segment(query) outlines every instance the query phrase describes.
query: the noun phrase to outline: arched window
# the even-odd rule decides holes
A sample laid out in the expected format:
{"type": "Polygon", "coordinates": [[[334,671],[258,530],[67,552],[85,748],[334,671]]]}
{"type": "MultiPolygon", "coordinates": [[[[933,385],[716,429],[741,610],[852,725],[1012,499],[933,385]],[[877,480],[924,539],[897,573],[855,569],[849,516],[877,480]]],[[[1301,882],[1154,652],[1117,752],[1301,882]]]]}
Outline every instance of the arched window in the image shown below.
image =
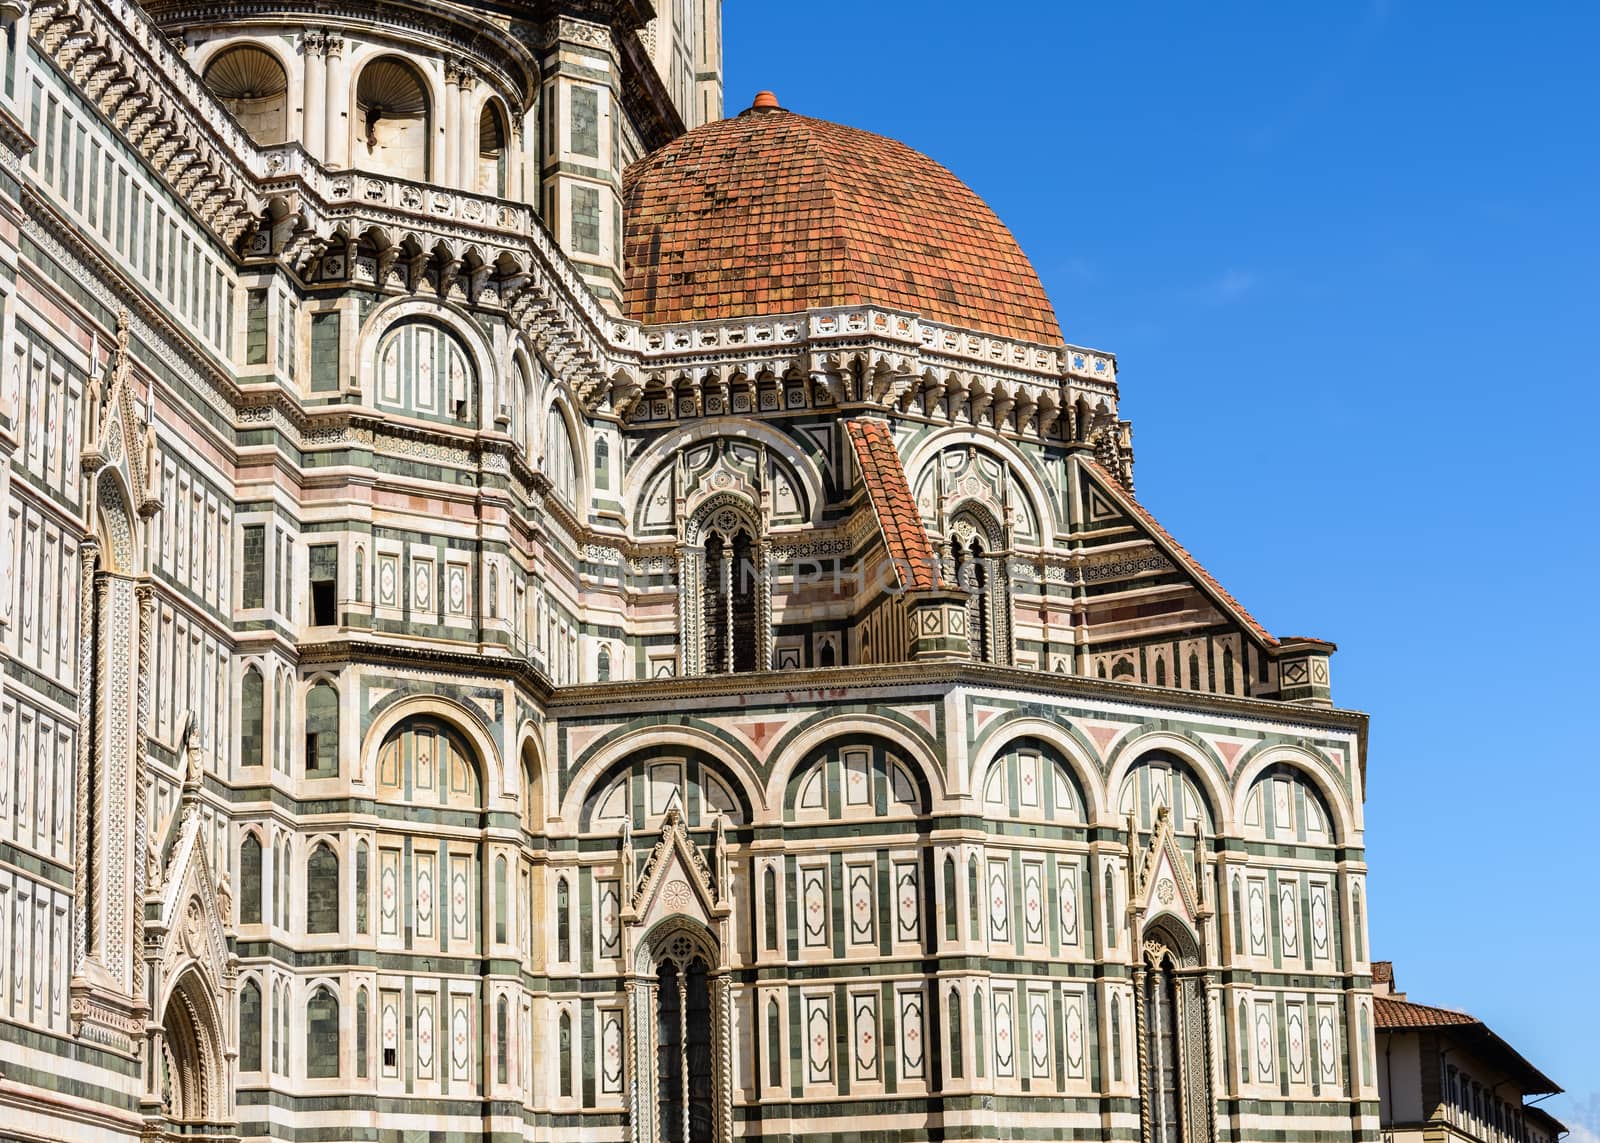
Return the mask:
{"type": "Polygon", "coordinates": [[[1197,691],[1201,689],[1200,663],[1197,652],[1191,650],[1188,659],[1189,688],[1197,691]]]}
{"type": "Polygon", "coordinates": [[[975,1076],[980,1079],[985,1078],[987,1066],[986,1053],[984,998],[982,987],[975,989],[973,999],[973,1032],[975,1052],[975,1076]]]}
{"type": "Polygon", "coordinates": [[[980,906],[981,888],[978,857],[974,854],[969,857],[968,897],[969,913],[969,921],[968,940],[979,940],[986,930],[983,925],[980,906]]]}
{"type": "Polygon", "coordinates": [[[288,928],[290,923],[291,907],[290,843],[286,836],[275,848],[275,856],[273,872],[273,886],[276,897],[274,907],[276,912],[275,923],[281,928],[288,928]]]}
{"type": "Polygon", "coordinates": [[[947,1011],[947,1019],[949,1027],[950,1055],[950,1073],[952,1078],[959,1079],[963,1077],[963,1058],[961,1006],[959,992],[952,990],[948,996],[947,1011]]]}
{"type": "Polygon", "coordinates": [[[958,896],[956,866],[953,855],[947,854],[944,862],[943,879],[943,901],[944,937],[947,942],[955,942],[957,938],[958,896]]]}
{"type": "Polygon", "coordinates": [[[1359,962],[1367,959],[1367,953],[1364,933],[1363,898],[1359,882],[1352,884],[1351,896],[1353,929],[1353,951],[1355,960],[1359,962]]]}
{"type": "Polygon", "coordinates": [[[1238,1010],[1238,1058],[1240,1069],[1240,1080],[1242,1084],[1250,1082],[1250,1067],[1249,1058],[1250,1040],[1247,1005],[1241,1000],[1238,1010]]]}
{"type": "Polygon", "coordinates": [[[769,950],[777,951],[779,930],[778,917],[777,879],[774,868],[769,865],[765,870],[763,875],[764,891],[764,909],[765,947],[769,950]]]}
{"type": "Polygon", "coordinates": [[[356,1073],[358,1078],[367,1079],[369,1071],[369,1040],[368,991],[364,986],[357,991],[356,1014],[356,1073]]]}
{"type": "Polygon", "coordinates": [[[1158,924],[1146,930],[1142,971],[1143,1071],[1140,1077],[1141,1097],[1147,1110],[1151,1139],[1160,1143],[1184,1143],[1210,1116],[1210,1068],[1204,1036],[1186,1036],[1183,1030],[1202,1027],[1204,1000],[1202,977],[1195,971],[1197,952],[1192,939],[1158,924]]]}
{"type": "Polygon", "coordinates": [[[312,686],[306,695],[305,770],[307,777],[337,777],[339,770],[339,702],[337,690],[329,682],[321,681],[312,686]]]}
{"type": "Polygon", "coordinates": [[[710,509],[694,528],[700,539],[700,669],[702,673],[747,672],[765,668],[762,600],[767,589],[764,564],[753,525],[737,509],[725,505],[710,509]]]}
{"type": "Polygon", "coordinates": [[[329,845],[323,843],[316,846],[307,862],[306,909],[306,931],[311,934],[336,933],[339,928],[339,865],[337,856],[329,845]]]}
{"type": "Polygon", "coordinates": [[[1268,767],[1253,782],[1244,802],[1242,823],[1247,837],[1280,843],[1323,846],[1332,846],[1334,839],[1332,813],[1318,786],[1302,771],[1290,765],[1279,764],[1268,767]]]}
{"type": "Polygon", "coordinates": [[[774,1087],[780,1086],[782,1081],[782,1045],[780,1012],[776,998],[769,998],[767,1008],[767,1035],[768,1085],[774,1087]]]}
{"type": "Polygon", "coordinates": [[[240,739],[239,756],[241,765],[258,766],[265,764],[264,687],[261,673],[252,665],[245,670],[241,684],[240,703],[240,739]]]}
{"type": "Polygon", "coordinates": [[[254,142],[262,146],[274,146],[287,141],[288,83],[285,68],[273,54],[255,45],[242,45],[222,51],[207,64],[202,77],[203,84],[234,117],[254,142]]]}
{"type": "Polygon", "coordinates": [[[566,421],[558,405],[552,405],[546,413],[544,441],[544,454],[541,460],[541,467],[557,497],[571,507],[577,505],[578,489],[575,445],[566,421]]]}
{"type": "Polygon", "coordinates": [[[594,463],[596,478],[596,486],[603,489],[610,487],[609,455],[609,445],[607,439],[602,436],[596,439],[594,449],[594,463]]]}
{"type": "Polygon", "coordinates": [[[1122,1082],[1123,1059],[1120,997],[1114,992],[1111,997],[1111,1045],[1113,1080],[1118,1083],[1122,1082]]]}
{"type": "Polygon", "coordinates": [[[1155,668],[1155,685],[1162,687],[1167,686],[1167,672],[1165,659],[1157,657],[1155,668]]]}
{"type": "Polygon", "coordinates": [[[356,87],[355,162],[359,167],[416,181],[426,181],[430,175],[431,155],[430,103],[424,81],[410,65],[394,57],[382,57],[362,67],[356,87]]]}
{"type": "Polygon", "coordinates": [[[476,191],[480,194],[504,198],[507,193],[508,151],[505,121],[497,102],[491,99],[485,103],[479,119],[479,136],[476,191]]]}
{"type": "Polygon", "coordinates": [[[365,840],[357,842],[355,865],[355,913],[356,933],[364,935],[368,932],[368,905],[369,849],[365,840]]]}
{"type": "Polygon", "coordinates": [[[262,997],[259,985],[253,978],[246,981],[240,992],[239,1009],[239,1070],[249,1072],[261,1071],[262,1062],[262,997]]]}
{"type": "Polygon", "coordinates": [[[709,1143],[713,1136],[713,1040],[710,981],[707,961],[685,941],[672,941],[673,954],[663,959],[657,970],[657,1070],[658,1115],[663,1143],[709,1143]]]}
{"type": "Polygon", "coordinates": [[[1105,937],[1106,949],[1114,949],[1117,944],[1117,928],[1118,930],[1114,870],[1109,864],[1104,872],[1105,937]]]}
{"type": "Polygon", "coordinates": [[[306,1007],[306,1078],[336,1078],[339,1074],[339,1016],[338,1003],[332,991],[324,986],[319,986],[313,993],[306,1007]]]}
{"type": "Polygon", "coordinates": [[[1002,535],[977,511],[970,508],[957,513],[951,521],[948,542],[949,569],[957,586],[967,593],[967,632],[971,658],[981,662],[1010,663],[1010,599],[1003,558],[996,555],[1002,546],[1002,535]]]}
{"type": "Polygon", "coordinates": [[[558,1037],[559,1094],[563,1098],[572,1098],[572,1028],[570,1012],[563,1010],[559,1018],[558,1037]]]}
{"type": "Polygon", "coordinates": [[[597,681],[602,682],[609,682],[611,678],[611,656],[608,648],[602,646],[598,651],[597,672],[597,681]]]}
{"type": "Polygon", "coordinates": [[[571,961],[571,936],[570,893],[567,878],[563,876],[558,878],[556,896],[558,961],[566,963],[571,961]]]}
{"type": "Polygon", "coordinates": [[[437,422],[473,425],[477,422],[477,376],[465,345],[452,331],[427,321],[400,321],[383,332],[376,349],[376,401],[380,407],[393,408],[408,415],[437,422]]]}
{"type": "Polygon", "coordinates": [[[509,1015],[507,998],[502,995],[496,1001],[496,1078],[498,1083],[503,1085],[508,1083],[510,1050],[509,1037],[509,1015]]]}
{"type": "Polygon", "coordinates": [[[504,944],[507,939],[508,903],[507,863],[504,856],[496,856],[494,868],[494,915],[495,939],[497,943],[504,944]]]}
{"type": "Polygon", "coordinates": [[[283,1064],[281,1053],[279,1015],[281,998],[279,984],[275,981],[272,986],[270,1018],[270,1052],[271,1070],[281,1074],[283,1070],[283,1064]]]}
{"type": "Polygon", "coordinates": [[[1223,653],[1223,674],[1224,692],[1230,695],[1234,693],[1234,657],[1231,647],[1225,647],[1223,653]]]}
{"type": "Polygon", "coordinates": [[[239,924],[259,924],[262,919],[263,877],[262,848],[258,837],[253,833],[247,833],[241,843],[240,858],[239,924]]]}

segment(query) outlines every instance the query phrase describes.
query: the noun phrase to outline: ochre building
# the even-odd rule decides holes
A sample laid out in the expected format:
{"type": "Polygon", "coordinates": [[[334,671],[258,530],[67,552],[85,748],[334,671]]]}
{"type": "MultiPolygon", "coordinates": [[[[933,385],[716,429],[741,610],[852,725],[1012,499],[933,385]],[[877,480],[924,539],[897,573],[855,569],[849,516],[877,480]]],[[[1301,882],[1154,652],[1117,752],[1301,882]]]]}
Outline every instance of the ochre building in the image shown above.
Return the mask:
{"type": "Polygon", "coordinates": [[[300,0],[0,0],[0,1074],[0,1137],[29,1140],[608,1141],[1071,1139],[1300,1141],[1375,1138],[1379,1122],[1362,845],[1366,720],[1331,705],[1328,642],[1269,633],[1139,505],[1114,355],[1068,343],[1035,271],[1005,226],[955,174],[899,143],[783,108],[770,94],[724,119],[717,0],[305,3],[300,0]]]}

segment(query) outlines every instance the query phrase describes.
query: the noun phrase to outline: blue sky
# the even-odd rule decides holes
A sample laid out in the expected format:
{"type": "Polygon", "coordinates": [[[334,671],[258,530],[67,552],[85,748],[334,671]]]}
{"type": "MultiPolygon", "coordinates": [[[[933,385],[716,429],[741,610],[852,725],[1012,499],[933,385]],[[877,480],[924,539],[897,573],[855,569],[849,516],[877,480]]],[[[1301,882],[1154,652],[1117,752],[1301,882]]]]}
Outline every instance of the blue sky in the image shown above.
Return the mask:
{"type": "Polygon", "coordinates": [[[1597,749],[1596,474],[1600,244],[1600,84],[1591,54],[1600,37],[1600,7],[1576,3],[1070,4],[1049,0],[986,3],[728,0],[725,53],[729,112],[771,87],[787,108],[897,137],[943,161],[990,202],[1038,266],[1069,341],[1117,352],[1125,413],[1134,423],[1140,499],[1273,631],[1334,639],[1336,701],[1372,714],[1367,815],[1374,955],[1391,959],[1412,999],[1472,1010],[1568,1089],[1551,1110],[1600,1131],[1600,893],[1594,884],[1600,761],[1597,749]]]}

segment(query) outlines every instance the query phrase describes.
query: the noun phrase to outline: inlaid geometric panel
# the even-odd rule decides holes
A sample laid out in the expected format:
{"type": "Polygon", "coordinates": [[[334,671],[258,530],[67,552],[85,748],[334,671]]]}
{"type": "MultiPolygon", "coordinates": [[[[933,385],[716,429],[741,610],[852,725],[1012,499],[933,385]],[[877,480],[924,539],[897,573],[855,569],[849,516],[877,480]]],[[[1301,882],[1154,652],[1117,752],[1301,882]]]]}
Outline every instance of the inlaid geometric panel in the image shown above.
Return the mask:
{"type": "Polygon", "coordinates": [[[1022,865],[1024,940],[1029,943],[1043,943],[1045,939],[1045,907],[1043,883],[1044,867],[1042,862],[1026,861],[1022,865]]]}
{"type": "Polygon", "coordinates": [[[1286,1005],[1285,1029],[1289,1078],[1292,1083],[1302,1083],[1307,1081],[1308,1050],[1305,1006],[1303,1001],[1289,1001],[1286,1005]]]}
{"type": "Polygon", "coordinates": [[[1067,1077],[1073,1079],[1085,1079],[1087,1057],[1085,1044],[1086,1034],[1086,995],[1082,992],[1070,991],[1065,994],[1065,1057],[1067,1077]]]}
{"type": "Polygon", "coordinates": [[[1257,1000],[1253,1002],[1255,1033],[1256,1075],[1259,1082],[1271,1082],[1275,1074],[1275,1028],[1273,1002],[1257,1000]]]}
{"type": "Polygon", "coordinates": [[[415,898],[414,903],[415,931],[417,938],[431,938],[434,934],[435,898],[435,854],[423,851],[415,851],[412,858],[416,868],[415,879],[415,898]]]}
{"type": "Polygon", "coordinates": [[[852,864],[845,867],[849,906],[848,919],[850,944],[855,945],[870,945],[876,943],[876,914],[874,889],[876,869],[873,864],[852,864]]]}
{"type": "Polygon", "coordinates": [[[1266,879],[1253,877],[1248,880],[1247,891],[1248,929],[1250,953],[1256,956],[1267,956],[1266,911],[1266,879]]]}
{"type": "Polygon", "coordinates": [[[920,912],[919,869],[915,861],[893,863],[893,871],[895,890],[895,940],[902,942],[917,942],[920,938],[920,912]]]}
{"type": "Polygon", "coordinates": [[[1314,962],[1328,962],[1331,958],[1329,887],[1327,883],[1318,881],[1310,885],[1310,905],[1311,921],[1310,938],[1312,955],[1314,962]]]}
{"type": "Polygon", "coordinates": [[[1029,1075],[1035,1078],[1047,1078],[1050,1074],[1051,1048],[1051,995],[1049,991],[1029,989],[1027,1019],[1029,1042],[1029,1075]]]}
{"type": "Polygon", "coordinates": [[[827,866],[804,866],[799,869],[802,945],[808,948],[827,948],[830,944],[829,936],[828,871],[827,866]]]}
{"type": "Polygon", "coordinates": [[[900,1053],[899,1068],[900,1078],[906,1080],[923,1079],[925,1075],[925,1032],[923,1014],[923,994],[920,989],[907,988],[896,992],[898,1012],[898,1033],[900,1053]]]}
{"type": "Polygon", "coordinates": [[[450,1048],[451,1080],[470,1082],[472,1075],[472,1066],[474,1042],[472,1032],[472,998],[464,996],[451,996],[450,1048]]]}
{"type": "Polygon", "coordinates": [[[1010,907],[1009,884],[1009,862],[1003,858],[988,860],[988,897],[989,937],[991,941],[1010,942],[1009,911],[1010,907]]]}
{"type": "Polygon", "coordinates": [[[808,1084],[830,1084],[833,1080],[832,1061],[833,1032],[831,1006],[831,996],[807,996],[804,1000],[806,1039],[805,1052],[808,1084]]]}
{"type": "Polygon", "coordinates": [[[1298,896],[1295,885],[1291,882],[1281,881],[1278,886],[1280,918],[1279,919],[1283,958],[1297,958],[1300,954],[1300,921],[1298,911],[1298,896]]]}
{"type": "Polygon", "coordinates": [[[1325,1087],[1336,1087],[1339,1079],[1337,1023],[1334,1005],[1319,1003],[1316,1010],[1316,1045],[1320,1083],[1325,1087]]]}
{"type": "Polygon", "coordinates": [[[853,993],[850,998],[851,1012],[852,1066],[854,1079],[858,1082],[876,1082],[879,1076],[878,992],[853,993]]]}
{"type": "Polygon", "coordinates": [[[600,1012],[601,1026],[599,1072],[601,1094],[621,1094],[623,1090],[623,1069],[624,1047],[623,1015],[621,1009],[605,1009],[600,1012]]]}
{"type": "Polygon", "coordinates": [[[419,1080],[430,1080],[434,1078],[435,1070],[436,1008],[436,995],[429,993],[419,993],[416,997],[416,1075],[419,1080]]]}
{"type": "Polygon", "coordinates": [[[598,908],[597,912],[598,942],[599,956],[609,958],[621,955],[620,932],[620,882],[613,880],[601,880],[597,884],[598,908]]]}
{"type": "Polygon", "coordinates": [[[870,804],[872,799],[872,790],[870,760],[870,753],[865,750],[846,750],[843,755],[843,771],[845,800],[847,805],[862,806],[870,804]]]}
{"type": "Polygon", "coordinates": [[[385,848],[380,853],[379,895],[380,899],[380,935],[397,936],[399,931],[399,891],[401,850],[385,848]]]}
{"type": "Polygon", "coordinates": [[[1079,942],[1078,886],[1081,875],[1079,864],[1062,862],[1057,867],[1060,940],[1064,946],[1076,946],[1079,942]]]}
{"type": "Polygon", "coordinates": [[[995,1074],[997,1078],[1013,1078],[1017,1075],[1016,1042],[1015,992],[1007,988],[996,988],[993,992],[993,1019],[995,1074]]]}

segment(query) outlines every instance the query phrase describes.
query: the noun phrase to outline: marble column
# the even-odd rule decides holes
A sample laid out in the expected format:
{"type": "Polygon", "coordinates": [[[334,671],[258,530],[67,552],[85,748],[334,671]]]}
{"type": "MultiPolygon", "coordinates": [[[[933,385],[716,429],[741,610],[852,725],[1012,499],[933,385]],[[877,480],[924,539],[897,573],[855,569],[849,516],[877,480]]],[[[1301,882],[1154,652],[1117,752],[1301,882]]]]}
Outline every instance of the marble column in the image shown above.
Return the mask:
{"type": "Polygon", "coordinates": [[[325,137],[326,67],[324,55],[325,35],[319,31],[308,30],[301,35],[303,74],[302,115],[302,145],[312,156],[320,161],[325,160],[325,137]]]}
{"type": "Polygon", "coordinates": [[[323,163],[330,168],[343,169],[350,165],[350,133],[351,93],[348,87],[348,73],[344,52],[345,45],[343,36],[338,33],[327,33],[325,39],[326,60],[324,81],[325,127],[325,151],[323,163]]]}

